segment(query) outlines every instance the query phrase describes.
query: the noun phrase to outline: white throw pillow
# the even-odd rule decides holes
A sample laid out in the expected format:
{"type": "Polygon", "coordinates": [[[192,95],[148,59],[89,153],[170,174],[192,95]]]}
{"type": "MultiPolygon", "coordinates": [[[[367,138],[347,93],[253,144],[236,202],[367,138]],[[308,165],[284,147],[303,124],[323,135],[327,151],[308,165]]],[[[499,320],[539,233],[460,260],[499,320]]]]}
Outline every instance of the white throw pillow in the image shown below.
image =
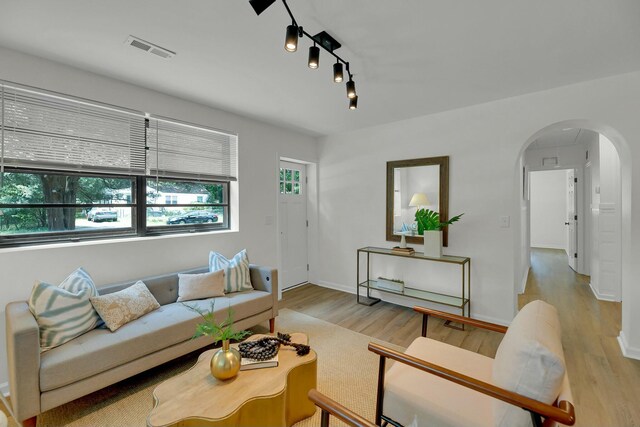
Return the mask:
{"type": "Polygon", "coordinates": [[[94,307],[112,333],[122,326],[160,307],[160,305],[142,281],[138,281],[133,285],[120,291],[90,298],[91,303],[94,307]]]}
{"type": "Polygon", "coordinates": [[[212,272],[199,274],[178,274],[178,302],[224,296],[224,289],[225,285],[224,276],[224,270],[220,270],[212,272]]]}
{"type": "MultiPolygon", "coordinates": [[[[562,345],[560,324],[556,308],[538,299],[528,304],[520,310],[509,327],[497,351],[493,366],[493,382],[497,386],[551,405],[560,393],[566,370],[562,345]]],[[[529,412],[496,399],[494,403],[495,426],[506,427],[531,426],[531,418],[529,412]]]]}
{"type": "Polygon", "coordinates": [[[102,322],[91,304],[90,297],[98,295],[95,284],[87,272],[80,267],[68,276],[61,284],[57,286],[38,281],[34,285],[28,302],[30,310],[39,325],[41,352],[63,344],[78,336],[83,334],[97,327],[102,322]]]}
{"type": "Polygon", "coordinates": [[[225,293],[229,293],[250,290],[254,289],[251,284],[250,274],[249,261],[245,248],[230,260],[216,252],[210,252],[209,261],[209,268],[212,273],[219,270],[224,270],[225,278],[225,293]]]}

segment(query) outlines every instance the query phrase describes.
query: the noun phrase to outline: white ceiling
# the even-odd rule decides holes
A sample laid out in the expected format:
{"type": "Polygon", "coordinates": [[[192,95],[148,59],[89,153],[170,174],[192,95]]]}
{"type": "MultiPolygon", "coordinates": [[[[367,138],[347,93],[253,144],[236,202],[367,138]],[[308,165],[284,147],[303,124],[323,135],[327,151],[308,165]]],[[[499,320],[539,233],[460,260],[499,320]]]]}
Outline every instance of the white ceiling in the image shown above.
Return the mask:
{"type": "Polygon", "coordinates": [[[589,131],[583,129],[571,128],[566,130],[556,130],[547,132],[528,146],[526,150],[554,147],[578,145],[584,137],[581,138],[582,134],[589,131]]]}
{"type": "Polygon", "coordinates": [[[297,19],[311,35],[325,29],[345,46],[336,52],[351,62],[359,95],[359,109],[349,112],[344,85],[332,83],[330,56],[321,53],[320,69],[313,71],[306,67],[308,40],[303,40],[297,53],[286,53],[283,48],[285,27],[290,23],[280,1],[257,17],[246,0],[28,0],[0,0],[0,45],[64,63],[219,108],[319,135],[334,133],[394,121],[640,69],[640,0],[462,0],[450,1],[400,0],[288,0],[297,19]],[[129,33],[179,53],[167,62],[123,45],[129,33]]]}

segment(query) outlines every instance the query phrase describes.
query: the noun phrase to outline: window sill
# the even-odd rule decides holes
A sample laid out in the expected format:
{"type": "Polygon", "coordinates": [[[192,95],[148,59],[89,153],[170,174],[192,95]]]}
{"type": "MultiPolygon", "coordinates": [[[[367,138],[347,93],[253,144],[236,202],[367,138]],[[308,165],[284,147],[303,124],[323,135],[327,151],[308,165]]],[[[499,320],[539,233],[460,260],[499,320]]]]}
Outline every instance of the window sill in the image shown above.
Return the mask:
{"type": "Polygon", "coordinates": [[[185,233],[175,233],[160,235],[138,237],[140,236],[108,239],[90,240],[75,242],[60,242],[56,243],[0,248],[0,254],[27,251],[42,250],[75,247],[82,247],[102,245],[107,245],[131,242],[137,242],[181,238],[191,238],[199,236],[206,236],[219,234],[238,233],[238,229],[227,229],[221,230],[206,231],[193,233],[189,232],[185,233]]]}

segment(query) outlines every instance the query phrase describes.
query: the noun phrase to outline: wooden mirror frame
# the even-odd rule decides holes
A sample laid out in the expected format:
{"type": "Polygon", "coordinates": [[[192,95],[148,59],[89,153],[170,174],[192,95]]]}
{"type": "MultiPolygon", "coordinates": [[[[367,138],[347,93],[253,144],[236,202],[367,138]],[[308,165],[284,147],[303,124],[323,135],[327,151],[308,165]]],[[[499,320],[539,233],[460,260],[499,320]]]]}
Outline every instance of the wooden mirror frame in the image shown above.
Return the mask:
{"type": "MultiPolygon", "coordinates": [[[[415,159],[392,161],[387,162],[386,224],[386,241],[400,241],[402,236],[393,234],[394,189],[394,169],[399,168],[426,166],[432,166],[436,165],[440,166],[439,172],[439,212],[441,221],[448,221],[449,179],[449,156],[434,157],[415,159]]],[[[423,236],[406,236],[407,243],[423,243],[423,236]]],[[[448,227],[443,227],[443,246],[448,247],[448,227]]]]}

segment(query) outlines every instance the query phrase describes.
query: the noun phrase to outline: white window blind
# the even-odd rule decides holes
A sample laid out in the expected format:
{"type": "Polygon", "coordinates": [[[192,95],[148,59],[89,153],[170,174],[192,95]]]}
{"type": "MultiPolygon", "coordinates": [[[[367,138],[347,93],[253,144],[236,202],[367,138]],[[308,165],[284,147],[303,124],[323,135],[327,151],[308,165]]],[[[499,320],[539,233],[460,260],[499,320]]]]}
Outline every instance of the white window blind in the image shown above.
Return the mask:
{"type": "Polygon", "coordinates": [[[150,118],[147,132],[147,168],[149,175],[170,178],[218,179],[223,180],[237,180],[237,143],[238,139],[236,135],[220,131],[158,118],[150,118]]]}
{"type": "Polygon", "coordinates": [[[0,162],[2,170],[6,166],[35,169],[46,169],[139,175],[145,174],[145,122],[143,114],[87,102],[79,99],[36,91],[1,83],[0,162]]]}

